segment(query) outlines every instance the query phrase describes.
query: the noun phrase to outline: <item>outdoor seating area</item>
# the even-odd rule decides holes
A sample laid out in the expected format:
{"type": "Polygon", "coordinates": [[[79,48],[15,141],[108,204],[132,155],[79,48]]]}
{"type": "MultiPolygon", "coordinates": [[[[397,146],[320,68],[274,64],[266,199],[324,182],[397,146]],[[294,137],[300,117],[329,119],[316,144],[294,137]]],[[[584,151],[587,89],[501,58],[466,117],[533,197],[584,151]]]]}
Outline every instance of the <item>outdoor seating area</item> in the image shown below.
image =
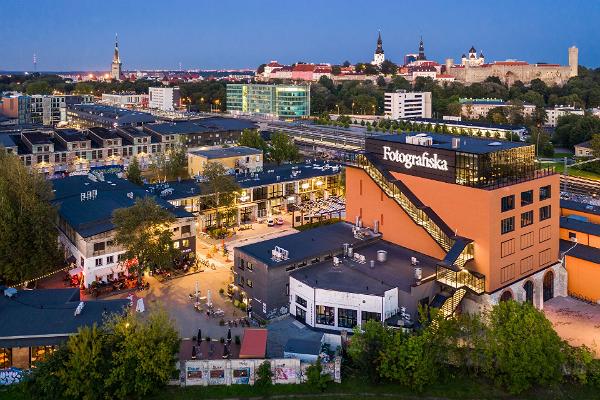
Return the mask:
{"type": "Polygon", "coordinates": [[[302,225],[335,217],[341,218],[345,210],[345,198],[340,196],[329,196],[331,197],[307,201],[292,206],[292,216],[293,226],[302,225]]]}

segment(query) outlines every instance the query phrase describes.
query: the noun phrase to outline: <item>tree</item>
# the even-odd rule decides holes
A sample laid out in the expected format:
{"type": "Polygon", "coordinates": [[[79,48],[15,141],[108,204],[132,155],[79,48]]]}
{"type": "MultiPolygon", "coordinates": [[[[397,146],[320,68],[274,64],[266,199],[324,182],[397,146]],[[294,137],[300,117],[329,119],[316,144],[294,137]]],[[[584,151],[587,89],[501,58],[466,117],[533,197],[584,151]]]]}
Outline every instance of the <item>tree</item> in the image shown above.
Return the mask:
{"type": "Polygon", "coordinates": [[[550,140],[550,135],[542,129],[533,126],[530,130],[531,134],[528,139],[528,141],[536,146],[536,154],[546,157],[554,157],[554,147],[550,140]]]}
{"type": "Polygon", "coordinates": [[[452,102],[447,105],[447,111],[448,115],[455,116],[460,116],[462,111],[462,105],[458,102],[452,102]]]}
{"type": "Polygon", "coordinates": [[[296,161],[300,158],[299,151],[292,138],[285,134],[281,132],[275,132],[271,137],[271,141],[269,151],[269,155],[270,159],[274,161],[279,165],[283,162],[288,161],[292,162],[296,161]]]}
{"type": "Polygon", "coordinates": [[[168,158],[166,173],[169,179],[176,179],[185,178],[188,176],[187,167],[188,163],[186,147],[181,143],[176,143],[167,154],[168,158]]]}
{"type": "Polygon", "coordinates": [[[17,156],[9,153],[0,148],[0,216],[0,282],[16,284],[42,275],[55,269],[61,263],[61,256],[58,246],[58,232],[56,228],[57,211],[55,207],[50,204],[53,198],[51,184],[40,174],[28,171],[17,156]]]}
{"type": "Polygon", "coordinates": [[[132,313],[116,317],[108,324],[107,328],[112,334],[110,338],[110,346],[112,353],[109,373],[105,378],[109,393],[116,398],[125,399],[133,397],[140,398],[145,398],[151,393],[170,379],[175,371],[176,355],[179,350],[179,337],[172,321],[164,310],[160,309],[150,313],[149,317],[143,321],[137,314],[132,313]]]}
{"type": "Polygon", "coordinates": [[[48,95],[52,93],[52,88],[47,81],[43,80],[36,80],[38,81],[33,81],[27,84],[26,89],[26,93],[29,95],[39,94],[44,95],[48,95]]]}
{"type": "Polygon", "coordinates": [[[589,115],[582,116],[578,115],[566,115],[560,118],[559,118],[555,132],[555,138],[561,145],[572,148],[575,145],[591,139],[593,134],[600,132],[600,119],[596,117],[589,115]]]}
{"type": "Polygon", "coordinates": [[[341,73],[341,67],[337,65],[333,65],[335,66],[332,66],[332,75],[340,75],[341,73]]]}
{"type": "Polygon", "coordinates": [[[225,168],[222,164],[215,162],[208,162],[205,167],[202,175],[207,178],[206,189],[206,193],[208,194],[207,201],[208,205],[215,209],[216,217],[217,227],[221,226],[221,216],[220,208],[224,207],[226,212],[233,205],[235,198],[235,193],[240,189],[238,184],[232,176],[228,174],[225,168]]]}
{"type": "Polygon", "coordinates": [[[67,397],[72,398],[86,400],[93,400],[103,398],[103,391],[104,380],[107,375],[109,363],[104,350],[104,339],[95,324],[93,327],[84,327],[79,329],[77,334],[69,338],[67,345],[68,359],[64,362],[64,366],[57,373],[65,389],[64,393],[67,397]]]}
{"type": "Polygon", "coordinates": [[[331,381],[331,378],[329,374],[322,375],[322,366],[320,357],[318,357],[316,363],[308,367],[306,371],[307,379],[307,384],[323,392],[324,392],[328,385],[331,381]]]}
{"type": "Polygon", "coordinates": [[[242,133],[238,142],[239,145],[253,148],[261,150],[264,154],[267,148],[266,143],[259,133],[257,129],[250,130],[252,129],[243,129],[242,133]]]}
{"type": "Polygon", "coordinates": [[[511,393],[519,393],[530,388],[534,384],[548,385],[562,380],[562,368],[565,361],[565,356],[563,350],[563,343],[544,314],[527,302],[519,303],[512,301],[500,302],[489,314],[489,331],[487,336],[486,357],[486,372],[500,384],[508,388],[511,393]]]}
{"type": "Polygon", "coordinates": [[[261,387],[270,386],[272,385],[272,380],[273,374],[271,368],[271,363],[268,361],[263,361],[259,366],[256,371],[256,375],[255,386],[261,387]]]}
{"type": "Polygon", "coordinates": [[[58,372],[64,370],[65,366],[69,358],[69,353],[65,346],[61,346],[51,355],[46,357],[43,361],[36,363],[36,367],[25,382],[23,388],[25,393],[29,395],[32,399],[45,400],[58,400],[64,398],[66,389],[58,372]]]}
{"type": "Polygon", "coordinates": [[[112,221],[115,226],[115,242],[125,248],[125,255],[128,260],[132,260],[131,268],[138,274],[138,283],[141,284],[143,272],[147,269],[153,271],[159,268],[171,268],[174,259],[181,255],[179,250],[174,248],[170,226],[175,220],[174,216],[156,203],[153,197],[136,198],[135,204],[131,207],[114,210],[112,221]]]}
{"type": "Polygon", "coordinates": [[[592,137],[591,142],[591,146],[593,153],[594,157],[600,158],[600,134],[594,134],[592,137]]]}
{"type": "Polygon", "coordinates": [[[390,60],[384,60],[380,67],[381,73],[382,73],[386,75],[395,75],[397,72],[398,68],[396,64],[395,64],[390,60]]]}
{"type": "Polygon", "coordinates": [[[386,342],[390,335],[387,328],[377,321],[371,320],[362,325],[362,331],[356,327],[348,349],[348,354],[354,369],[366,375],[371,382],[379,382],[379,367],[381,360],[381,352],[384,348],[386,342]]]}
{"type": "Polygon", "coordinates": [[[376,83],[378,84],[376,85],[380,87],[384,87],[386,86],[386,82],[384,77],[382,76],[378,76],[376,83]]]}
{"type": "Polygon", "coordinates": [[[130,162],[128,166],[127,173],[127,179],[131,182],[137,185],[143,185],[143,183],[141,175],[141,170],[136,156],[134,156],[130,162]]]}

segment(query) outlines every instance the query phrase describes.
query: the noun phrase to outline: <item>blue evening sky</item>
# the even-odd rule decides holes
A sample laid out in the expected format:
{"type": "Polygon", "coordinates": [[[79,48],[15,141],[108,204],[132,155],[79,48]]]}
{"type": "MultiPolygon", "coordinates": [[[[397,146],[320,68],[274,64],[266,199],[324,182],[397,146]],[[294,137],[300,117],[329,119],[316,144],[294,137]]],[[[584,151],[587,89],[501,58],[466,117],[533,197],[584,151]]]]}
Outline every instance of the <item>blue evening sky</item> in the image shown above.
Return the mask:
{"type": "Polygon", "coordinates": [[[419,39],[423,35],[427,57],[441,62],[449,56],[456,60],[473,45],[478,50],[482,49],[488,60],[518,59],[533,62],[567,63],[567,48],[575,43],[579,48],[580,64],[591,67],[600,67],[600,27],[600,0],[531,0],[475,1],[319,0],[210,0],[183,1],[131,0],[0,0],[0,70],[32,70],[32,54],[37,53],[38,70],[107,70],[112,58],[114,35],[118,31],[123,69],[156,68],[177,69],[181,61],[183,68],[251,68],[273,59],[286,63],[299,61],[340,63],[346,60],[354,62],[371,60],[375,46],[377,31],[381,29],[386,57],[400,63],[405,53],[416,52],[419,39]]]}

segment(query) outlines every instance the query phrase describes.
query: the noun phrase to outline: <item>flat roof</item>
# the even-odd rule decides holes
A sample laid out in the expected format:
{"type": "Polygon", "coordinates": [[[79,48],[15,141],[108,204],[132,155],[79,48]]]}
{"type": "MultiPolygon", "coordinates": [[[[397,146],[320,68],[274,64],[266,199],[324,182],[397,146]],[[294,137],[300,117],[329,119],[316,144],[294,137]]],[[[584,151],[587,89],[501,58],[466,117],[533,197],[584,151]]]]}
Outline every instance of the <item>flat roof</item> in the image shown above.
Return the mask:
{"type": "Polygon", "coordinates": [[[317,340],[312,340],[296,338],[290,338],[286,343],[284,348],[284,352],[291,353],[300,354],[315,355],[319,355],[321,348],[321,341],[317,340]]]}
{"type": "Polygon", "coordinates": [[[21,135],[27,139],[32,145],[47,144],[51,144],[53,143],[50,136],[46,134],[39,132],[22,132],[21,135]]]}
{"type": "Polygon", "coordinates": [[[131,126],[121,126],[116,129],[116,133],[118,134],[120,132],[124,134],[129,135],[133,137],[149,137],[150,135],[144,131],[131,126]]]}
{"type": "Polygon", "coordinates": [[[422,271],[422,279],[436,274],[436,264],[441,261],[429,256],[383,240],[378,240],[363,247],[353,251],[365,256],[366,264],[360,264],[348,258],[343,258],[340,266],[334,267],[332,259],[299,269],[292,273],[290,276],[310,287],[335,291],[370,295],[383,296],[386,291],[396,288],[404,292],[410,293],[410,289],[415,283],[414,268],[411,262],[412,256],[416,258],[422,271]],[[387,260],[382,263],[377,261],[377,253],[380,249],[387,252],[387,260]],[[370,260],[375,260],[374,268],[370,267],[370,260]]]}
{"type": "Polygon", "coordinates": [[[597,224],[590,222],[583,221],[575,218],[568,217],[560,217],[560,227],[566,229],[593,235],[600,236],[600,224],[597,224]]]}
{"type": "Polygon", "coordinates": [[[67,142],[72,142],[85,141],[89,140],[85,135],[83,132],[73,129],[56,129],[55,134],[60,137],[67,142]]]}
{"type": "Polygon", "coordinates": [[[109,129],[102,127],[92,127],[87,129],[99,137],[103,139],[113,139],[120,138],[120,136],[116,134],[115,130],[109,129]]]}
{"type": "Polygon", "coordinates": [[[76,333],[79,327],[103,323],[105,314],[121,313],[128,304],[127,299],[85,301],[83,309],[79,315],[73,315],[80,301],[80,292],[78,288],[70,288],[68,289],[52,289],[18,290],[14,298],[10,298],[1,293],[0,300],[0,347],[17,347],[43,344],[53,337],[67,336],[76,333]],[[39,338],[32,338],[32,336],[47,336],[39,338]]]}
{"type": "Polygon", "coordinates": [[[74,104],[68,106],[68,111],[77,112],[79,116],[83,118],[84,114],[87,118],[101,120],[105,122],[118,122],[119,124],[138,123],[147,123],[154,122],[155,118],[149,113],[119,108],[105,105],[93,104],[74,104]]]}
{"type": "Polygon", "coordinates": [[[597,248],[581,244],[577,244],[574,248],[573,245],[576,244],[571,241],[562,239],[560,241],[560,250],[561,254],[567,251],[566,255],[587,261],[596,264],[600,264],[600,248],[597,248]]]}
{"type": "Polygon", "coordinates": [[[403,120],[412,121],[426,123],[430,123],[452,125],[457,125],[475,127],[493,129],[497,129],[515,131],[519,131],[526,130],[525,126],[518,125],[496,124],[486,122],[462,121],[449,120],[429,118],[414,117],[412,118],[406,118],[403,120]]]}
{"type": "Polygon", "coordinates": [[[259,155],[263,154],[261,150],[244,146],[236,146],[234,147],[219,148],[215,149],[199,150],[190,151],[189,154],[205,157],[209,159],[215,159],[244,156],[259,155]]]}
{"type": "Polygon", "coordinates": [[[270,268],[288,265],[316,257],[329,252],[338,252],[342,250],[344,242],[353,245],[363,243],[366,239],[356,239],[353,233],[353,225],[345,222],[340,222],[331,225],[327,225],[288,235],[243,246],[237,247],[234,251],[254,258],[265,264],[270,268]],[[284,249],[289,252],[288,259],[279,262],[272,259],[272,251],[277,246],[284,249]]]}
{"type": "Polygon", "coordinates": [[[428,132],[417,132],[409,134],[405,133],[393,135],[380,135],[367,138],[367,141],[374,140],[384,141],[407,144],[406,138],[410,136],[430,136],[433,140],[433,146],[420,146],[426,148],[435,148],[453,151],[464,152],[478,154],[485,154],[510,149],[529,146],[533,145],[523,142],[514,142],[502,140],[488,139],[470,136],[460,136],[449,134],[443,134],[428,132]],[[460,143],[458,148],[452,148],[452,139],[460,138],[460,143]]]}
{"type": "Polygon", "coordinates": [[[600,215],[600,206],[580,202],[572,200],[568,200],[560,199],[560,207],[564,209],[568,209],[581,212],[597,215],[600,215]]]}
{"type": "Polygon", "coordinates": [[[129,207],[134,205],[136,199],[148,196],[153,196],[158,204],[169,211],[176,217],[180,218],[194,216],[181,208],[175,207],[163,199],[147,192],[142,188],[113,174],[104,174],[104,181],[92,180],[86,175],[71,176],[59,179],[52,180],[54,195],[53,204],[57,205],[60,216],[78,233],[83,237],[88,237],[113,230],[112,215],[116,209],[129,207]],[[95,198],[82,201],[80,195],[94,190],[98,191],[95,198]],[[127,195],[131,192],[131,197],[127,195]]]}
{"type": "Polygon", "coordinates": [[[199,134],[212,132],[229,131],[240,131],[244,129],[254,129],[258,127],[257,124],[250,120],[239,118],[210,117],[206,118],[196,119],[187,121],[169,122],[146,124],[145,129],[160,135],[183,134],[199,134]]]}

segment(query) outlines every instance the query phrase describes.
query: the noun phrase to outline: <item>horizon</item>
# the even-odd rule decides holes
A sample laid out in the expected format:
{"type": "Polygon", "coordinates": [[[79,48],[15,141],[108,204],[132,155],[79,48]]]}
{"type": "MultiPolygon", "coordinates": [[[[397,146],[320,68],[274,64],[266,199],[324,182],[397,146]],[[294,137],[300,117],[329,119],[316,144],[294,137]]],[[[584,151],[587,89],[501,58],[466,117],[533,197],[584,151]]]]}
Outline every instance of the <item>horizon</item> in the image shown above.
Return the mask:
{"type": "Polygon", "coordinates": [[[39,4],[26,10],[17,0],[8,0],[0,4],[0,13],[8,17],[0,28],[0,34],[5,40],[0,55],[0,71],[29,72],[34,70],[33,55],[37,58],[37,72],[109,71],[116,32],[119,36],[119,48],[124,70],[213,70],[256,69],[260,64],[275,60],[285,64],[299,62],[342,64],[346,59],[353,64],[370,61],[376,44],[377,32],[381,31],[386,58],[401,64],[405,54],[417,52],[419,38],[423,37],[427,58],[442,63],[446,57],[456,60],[472,46],[483,52],[489,62],[515,59],[534,63],[567,64],[567,48],[573,45],[579,47],[580,65],[596,69],[600,64],[600,51],[595,44],[599,38],[594,22],[600,15],[600,4],[577,0],[568,8],[555,7],[542,0],[535,0],[525,3],[509,0],[503,6],[475,3],[449,4],[435,0],[424,5],[392,3],[366,9],[358,0],[322,4],[314,0],[305,1],[307,13],[292,5],[265,0],[260,9],[238,1],[207,5],[174,0],[167,9],[159,2],[132,1],[122,4],[115,0],[108,0],[103,3],[106,13],[99,12],[96,4],[85,2],[74,9],[67,0],[39,4]]]}

